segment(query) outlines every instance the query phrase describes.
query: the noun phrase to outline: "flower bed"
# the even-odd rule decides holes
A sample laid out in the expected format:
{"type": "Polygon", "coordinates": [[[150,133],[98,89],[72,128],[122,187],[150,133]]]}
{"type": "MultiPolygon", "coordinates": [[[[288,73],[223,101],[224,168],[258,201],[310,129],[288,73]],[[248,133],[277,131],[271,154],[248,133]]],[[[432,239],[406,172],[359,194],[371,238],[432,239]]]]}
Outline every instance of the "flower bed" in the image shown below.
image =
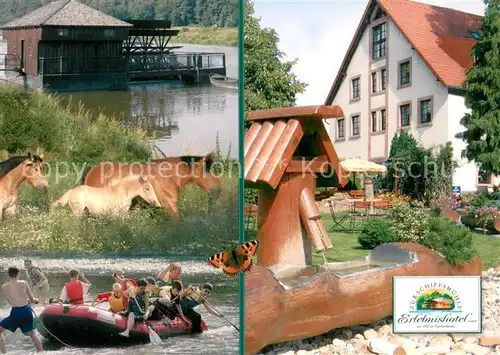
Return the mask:
{"type": "Polygon", "coordinates": [[[500,211],[498,208],[485,206],[479,207],[470,206],[464,210],[464,213],[461,218],[462,223],[466,226],[472,229],[479,228],[485,229],[491,232],[496,233],[500,233],[500,211]]]}

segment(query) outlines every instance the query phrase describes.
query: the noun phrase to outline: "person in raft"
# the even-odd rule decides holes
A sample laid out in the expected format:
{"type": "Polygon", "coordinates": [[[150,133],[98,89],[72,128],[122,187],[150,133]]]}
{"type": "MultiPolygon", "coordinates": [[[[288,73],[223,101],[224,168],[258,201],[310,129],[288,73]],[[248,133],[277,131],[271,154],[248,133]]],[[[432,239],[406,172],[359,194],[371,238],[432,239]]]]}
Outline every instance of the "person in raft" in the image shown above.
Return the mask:
{"type": "Polygon", "coordinates": [[[61,292],[59,300],[62,302],[67,302],[73,305],[78,305],[84,303],[84,295],[87,294],[91,286],[90,281],[85,277],[84,273],[74,269],[69,271],[70,282],[65,284],[61,292]],[[83,281],[79,280],[80,276],[83,281]]]}
{"type": "Polygon", "coordinates": [[[180,265],[174,263],[170,263],[168,266],[157,274],[157,278],[160,282],[161,287],[162,286],[166,286],[170,282],[175,281],[179,281],[180,283],[181,274],[181,270],[182,272],[180,265]]]}
{"type": "Polygon", "coordinates": [[[117,334],[128,338],[130,330],[134,327],[135,321],[141,321],[147,319],[146,313],[147,309],[146,309],[149,302],[149,295],[147,289],[146,291],[147,282],[144,278],[137,281],[138,286],[127,290],[126,293],[129,298],[128,307],[124,314],[128,317],[126,330],[117,334]]]}
{"type": "Polygon", "coordinates": [[[40,298],[41,302],[45,305],[48,301],[50,288],[49,283],[47,277],[43,273],[40,268],[37,267],[32,264],[31,260],[24,260],[24,266],[26,270],[27,278],[30,281],[33,293],[40,298]]]}
{"type": "Polygon", "coordinates": [[[118,270],[113,273],[113,277],[115,281],[115,283],[119,283],[122,287],[122,290],[125,291],[130,288],[132,287],[136,287],[137,283],[134,279],[126,278],[123,271],[122,270],[118,270]]]}
{"type": "Polygon", "coordinates": [[[118,283],[114,283],[112,289],[112,293],[103,293],[96,295],[96,296],[92,304],[93,308],[97,303],[108,302],[109,306],[109,311],[113,313],[117,313],[122,312],[126,310],[128,306],[128,298],[124,295],[124,291],[122,289],[122,285],[118,283]]]}
{"type": "Polygon", "coordinates": [[[19,280],[19,269],[15,267],[8,267],[9,282],[2,285],[2,294],[12,308],[9,316],[3,319],[0,323],[0,351],[6,354],[6,346],[3,332],[7,329],[14,333],[19,327],[23,334],[30,337],[38,352],[43,351],[41,342],[35,332],[35,320],[32,308],[29,303],[37,304],[38,300],[34,298],[29,286],[27,282],[23,280],[19,280]]]}
{"type": "Polygon", "coordinates": [[[191,333],[200,333],[203,331],[201,327],[201,315],[194,310],[195,307],[201,304],[203,304],[208,313],[219,317],[223,317],[223,314],[213,309],[207,304],[206,299],[208,295],[212,292],[213,288],[211,284],[208,283],[203,285],[201,289],[197,287],[190,285],[181,293],[181,307],[184,314],[192,323],[191,333]]]}
{"type": "Polygon", "coordinates": [[[158,286],[155,279],[152,277],[146,277],[147,285],[146,289],[149,293],[149,305],[146,313],[147,319],[156,320],[160,320],[164,318],[170,324],[169,320],[173,320],[178,314],[187,324],[189,321],[183,313],[180,304],[180,293],[182,289],[182,285],[177,281],[173,281],[171,286],[158,286]]]}

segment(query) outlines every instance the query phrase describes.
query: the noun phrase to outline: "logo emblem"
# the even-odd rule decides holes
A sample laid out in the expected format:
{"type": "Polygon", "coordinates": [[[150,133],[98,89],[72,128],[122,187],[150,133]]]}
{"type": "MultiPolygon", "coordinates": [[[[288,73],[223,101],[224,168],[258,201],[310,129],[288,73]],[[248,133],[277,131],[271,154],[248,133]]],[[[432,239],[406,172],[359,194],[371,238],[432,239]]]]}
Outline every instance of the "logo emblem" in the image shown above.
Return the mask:
{"type": "Polygon", "coordinates": [[[473,276],[414,277],[408,276],[393,278],[393,333],[480,333],[481,329],[481,277],[473,276]]]}

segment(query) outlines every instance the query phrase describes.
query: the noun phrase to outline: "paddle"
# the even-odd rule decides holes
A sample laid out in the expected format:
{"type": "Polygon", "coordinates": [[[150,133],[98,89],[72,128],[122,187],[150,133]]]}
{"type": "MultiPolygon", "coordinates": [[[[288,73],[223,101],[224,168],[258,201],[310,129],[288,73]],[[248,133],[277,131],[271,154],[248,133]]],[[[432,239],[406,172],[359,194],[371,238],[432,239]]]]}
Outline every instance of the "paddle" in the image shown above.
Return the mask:
{"type": "Polygon", "coordinates": [[[239,332],[239,328],[230,321],[219,311],[217,309],[213,304],[211,304],[208,300],[195,290],[193,288],[193,292],[199,296],[202,299],[217,313],[224,318],[224,320],[232,326],[239,332]]]}
{"type": "MultiPolygon", "coordinates": [[[[156,333],[148,321],[146,319],[144,320],[149,330],[149,336],[150,342],[156,345],[161,345],[162,343],[162,341],[158,334],[156,333]]],[[[139,310],[141,309],[139,304],[135,296],[135,295],[131,298],[133,298],[139,310]]]]}

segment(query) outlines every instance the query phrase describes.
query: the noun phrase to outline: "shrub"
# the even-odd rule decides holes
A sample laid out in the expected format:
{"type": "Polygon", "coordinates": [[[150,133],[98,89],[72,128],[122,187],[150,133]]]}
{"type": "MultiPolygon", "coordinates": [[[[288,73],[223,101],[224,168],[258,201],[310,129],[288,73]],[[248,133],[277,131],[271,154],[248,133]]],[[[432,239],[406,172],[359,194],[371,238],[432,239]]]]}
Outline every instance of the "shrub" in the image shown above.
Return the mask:
{"type": "Polygon", "coordinates": [[[403,203],[395,206],[390,210],[389,217],[391,224],[391,229],[397,240],[403,242],[413,242],[420,243],[424,237],[428,230],[428,220],[430,217],[427,211],[423,208],[413,207],[407,203],[403,203]]]}
{"type": "Polygon", "coordinates": [[[244,193],[244,199],[246,204],[258,204],[258,191],[257,189],[249,188],[245,188],[244,193]]]}
{"type": "Polygon", "coordinates": [[[442,217],[433,217],[428,220],[428,232],[422,240],[421,243],[443,255],[451,265],[459,265],[472,259],[476,254],[473,244],[472,235],[469,230],[452,222],[442,217]]]}
{"type": "Polygon", "coordinates": [[[439,207],[441,209],[455,210],[461,206],[461,200],[457,197],[455,193],[450,193],[446,195],[442,195],[437,198],[431,200],[430,203],[431,206],[439,207]]]}
{"type": "Polygon", "coordinates": [[[391,147],[388,161],[386,178],[381,188],[389,191],[393,191],[395,184],[395,176],[398,175],[398,192],[405,194],[410,194],[415,198],[422,198],[426,201],[437,198],[451,189],[452,183],[452,174],[457,165],[453,160],[453,149],[451,143],[447,141],[446,145],[439,147],[439,152],[436,153],[434,149],[424,149],[420,143],[416,140],[412,134],[405,131],[395,134],[391,142],[391,147]]]}
{"type": "Polygon", "coordinates": [[[402,203],[407,203],[411,202],[412,198],[411,197],[407,195],[397,194],[391,192],[389,193],[381,193],[377,195],[377,198],[384,199],[389,199],[391,207],[392,206],[402,203]]]}
{"type": "Polygon", "coordinates": [[[395,237],[390,227],[391,227],[390,221],[377,219],[373,219],[367,221],[364,225],[361,233],[359,237],[358,236],[358,241],[364,249],[372,249],[382,244],[386,243],[390,243],[395,241],[395,237]]]}

